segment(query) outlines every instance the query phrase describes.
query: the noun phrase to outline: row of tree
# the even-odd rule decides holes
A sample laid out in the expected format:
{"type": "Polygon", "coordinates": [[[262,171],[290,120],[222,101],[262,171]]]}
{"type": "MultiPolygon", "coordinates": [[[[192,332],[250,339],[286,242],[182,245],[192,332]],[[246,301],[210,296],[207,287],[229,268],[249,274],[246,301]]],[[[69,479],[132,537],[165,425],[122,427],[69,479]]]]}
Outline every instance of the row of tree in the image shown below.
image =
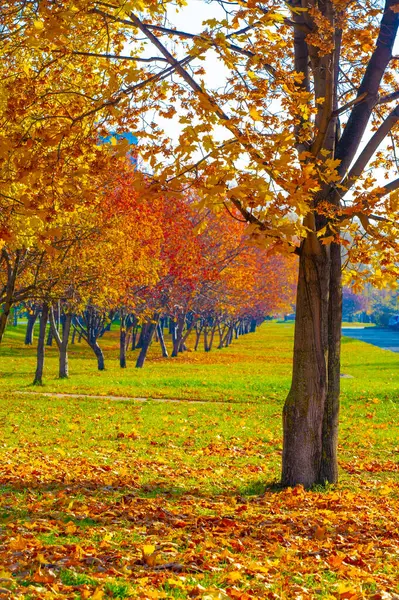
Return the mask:
{"type": "Polygon", "coordinates": [[[52,236],[46,238],[46,247],[33,246],[14,250],[8,245],[3,245],[1,278],[4,295],[12,284],[13,292],[3,307],[2,318],[6,321],[10,307],[23,301],[28,311],[26,343],[32,343],[32,333],[36,318],[40,320],[35,383],[42,383],[47,324],[59,350],[59,377],[68,377],[68,342],[76,334],[88,344],[97,358],[98,369],[104,370],[104,358],[99,341],[112,320],[118,319],[120,326],[120,367],[125,368],[127,348],[140,349],[135,366],[143,367],[150,344],[154,338],[159,340],[163,357],[168,357],[163,331],[167,324],[173,341],[172,358],[185,350],[191,335],[190,343],[196,350],[202,341],[205,351],[210,351],[217,337],[219,349],[227,346],[242,333],[252,330],[268,315],[291,311],[294,300],[296,259],[292,256],[271,255],[248,243],[245,223],[238,217],[226,221],[221,215],[199,206],[195,197],[165,194],[149,199],[135,192],[134,185],[136,174],[128,160],[120,157],[98,192],[100,200],[94,212],[92,206],[57,216],[52,222],[52,236]]]}
{"type": "MultiPolygon", "coordinates": [[[[98,205],[98,192],[115,157],[97,141],[112,132],[132,131],[140,140],[140,153],[148,173],[141,178],[141,194],[157,201],[159,194],[183,194],[190,189],[210,209],[227,207],[226,218],[237,210],[252,229],[250,235],[264,245],[299,254],[298,285],[292,385],[285,405],[282,482],[287,485],[335,482],[338,476],[337,448],[340,377],[340,349],[342,305],[341,262],[344,247],[348,279],[358,283],[365,278],[381,287],[393,284],[398,277],[399,141],[399,118],[396,44],[399,28],[398,0],[308,0],[232,2],[213,0],[202,2],[198,21],[186,0],[102,2],[98,0],[41,1],[9,0],[0,6],[0,111],[0,238],[6,246],[7,285],[1,299],[5,307],[0,326],[0,336],[15,295],[15,281],[28,257],[37,266],[19,297],[23,301],[40,280],[41,266],[54,244],[60,213],[68,226],[86,235],[73,216],[78,210],[83,223],[90,223],[98,205]],[[182,29],[181,11],[186,11],[187,30],[182,29]]],[[[114,153],[126,154],[128,140],[114,137],[114,153]]],[[[69,242],[61,234],[57,242],[62,251],[69,242]]],[[[99,270],[98,260],[86,257],[93,270],[99,270]]],[[[135,227],[121,218],[121,227],[135,227]]],[[[149,210],[149,224],[156,226],[149,210]]]]}

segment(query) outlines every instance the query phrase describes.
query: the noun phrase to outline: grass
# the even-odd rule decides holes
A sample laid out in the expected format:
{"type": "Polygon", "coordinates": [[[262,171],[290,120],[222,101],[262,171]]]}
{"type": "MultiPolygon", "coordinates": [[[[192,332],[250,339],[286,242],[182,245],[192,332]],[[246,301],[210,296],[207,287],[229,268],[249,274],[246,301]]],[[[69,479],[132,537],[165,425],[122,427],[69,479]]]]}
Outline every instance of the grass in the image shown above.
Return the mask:
{"type": "Polygon", "coordinates": [[[399,355],[345,337],[343,341],[343,371],[354,379],[343,379],[340,442],[340,485],[307,492],[302,489],[284,491],[278,488],[282,445],[281,411],[290,380],[293,324],[267,323],[255,334],[242,337],[227,349],[185,354],[175,359],[161,359],[155,345],[144,369],[135,370],[133,356],[126,370],[120,370],[117,360],[117,332],[110,332],[101,342],[105,352],[107,371],[98,373],[94,357],[82,343],[73,347],[70,357],[71,379],[58,381],[56,348],[47,349],[45,384],[40,390],[30,385],[35,364],[35,349],[23,347],[23,327],[10,328],[0,351],[0,419],[2,435],[0,451],[0,583],[11,591],[12,598],[295,598],[367,598],[381,592],[398,593],[397,573],[399,566],[398,516],[399,476],[399,428],[398,377],[399,355]],[[151,400],[139,402],[17,394],[15,390],[146,397],[151,400]],[[163,397],[205,401],[159,402],[151,399],[163,397]],[[142,557],[146,547],[159,549],[153,560],[142,557]]]}

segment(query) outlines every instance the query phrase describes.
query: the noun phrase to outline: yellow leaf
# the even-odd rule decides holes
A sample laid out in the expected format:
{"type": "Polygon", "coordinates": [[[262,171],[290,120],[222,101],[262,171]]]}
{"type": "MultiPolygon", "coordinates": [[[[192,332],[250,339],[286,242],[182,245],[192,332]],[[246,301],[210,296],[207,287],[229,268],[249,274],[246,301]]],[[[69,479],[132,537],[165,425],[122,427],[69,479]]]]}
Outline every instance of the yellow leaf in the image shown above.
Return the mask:
{"type": "Polygon", "coordinates": [[[65,527],[65,532],[70,535],[76,532],[77,530],[77,528],[73,521],[71,521],[67,523],[65,527]]]}
{"type": "Polygon", "coordinates": [[[10,542],[10,549],[15,550],[24,550],[27,546],[28,545],[26,540],[20,535],[17,536],[17,537],[10,542]]]}
{"type": "Polygon", "coordinates": [[[38,30],[40,31],[44,29],[44,24],[43,22],[38,20],[34,20],[33,23],[34,27],[38,30]]]}
{"type": "Polygon", "coordinates": [[[227,579],[230,583],[233,583],[242,579],[242,575],[241,572],[237,571],[233,571],[228,574],[227,579]]]}
{"type": "Polygon", "coordinates": [[[169,586],[179,588],[184,589],[184,583],[180,580],[173,578],[169,578],[166,580],[169,586]]]}
{"type": "Polygon", "coordinates": [[[104,595],[104,591],[99,588],[97,588],[94,592],[92,596],[91,597],[90,596],[91,600],[102,600],[104,595]]]}
{"type": "Polygon", "coordinates": [[[142,551],[143,555],[150,555],[154,553],[156,548],[155,547],[154,545],[145,545],[142,547],[142,551]]]}
{"type": "Polygon", "coordinates": [[[314,532],[314,537],[315,539],[320,541],[325,540],[327,535],[326,526],[321,526],[317,525],[314,532]]]}
{"type": "Polygon", "coordinates": [[[253,108],[250,109],[249,113],[253,120],[257,121],[262,120],[262,116],[260,114],[257,110],[257,109],[253,107],[253,108]]]}

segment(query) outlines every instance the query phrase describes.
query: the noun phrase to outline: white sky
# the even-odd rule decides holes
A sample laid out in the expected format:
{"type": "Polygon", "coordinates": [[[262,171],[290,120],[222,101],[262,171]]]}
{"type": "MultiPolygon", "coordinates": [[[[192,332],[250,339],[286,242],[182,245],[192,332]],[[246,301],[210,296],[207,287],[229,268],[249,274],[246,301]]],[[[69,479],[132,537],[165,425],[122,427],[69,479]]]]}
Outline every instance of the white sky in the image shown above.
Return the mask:
{"type": "MultiPolygon", "coordinates": [[[[212,18],[224,18],[225,14],[220,5],[214,2],[209,4],[201,0],[188,0],[187,6],[173,12],[169,6],[168,16],[173,27],[191,33],[199,33],[204,30],[203,21],[212,18]]],[[[207,73],[204,77],[206,87],[210,90],[214,90],[224,85],[229,72],[225,66],[217,57],[216,53],[212,51],[207,51],[204,61],[196,61],[196,64],[201,64],[207,73]]],[[[168,136],[174,141],[176,141],[181,132],[181,127],[176,118],[172,120],[162,118],[154,114],[152,117],[165,131],[168,136]]],[[[221,141],[232,136],[222,125],[214,130],[214,134],[216,139],[221,141]]],[[[368,129],[365,134],[359,152],[359,154],[371,135],[371,131],[368,129]]],[[[386,182],[383,169],[381,172],[376,171],[375,174],[381,183],[386,182]]],[[[394,53],[399,55],[399,36],[395,42],[394,53]]],[[[153,48],[150,52],[154,55],[153,48]]]]}

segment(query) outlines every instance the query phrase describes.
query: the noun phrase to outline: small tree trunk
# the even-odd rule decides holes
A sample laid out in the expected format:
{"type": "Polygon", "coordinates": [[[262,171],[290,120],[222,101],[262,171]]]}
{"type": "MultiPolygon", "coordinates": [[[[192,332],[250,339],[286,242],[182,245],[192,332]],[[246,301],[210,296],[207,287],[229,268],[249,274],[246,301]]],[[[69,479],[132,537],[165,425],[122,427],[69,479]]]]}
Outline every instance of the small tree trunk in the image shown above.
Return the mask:
{"type": "Polygon", "coordinates": [[[174,330],[173,339],[173,350],[171,356],[174,357],[178,356],[179,351],[181,351],[181,346],[182,342],[184,325],[185,321],[185,314],[183,314],[178,317],[176,326],[174,330]]]}
{"type": "Polygon", "coordinates": [[[71,344],[75,345],[76,330],[77,329],[73,328],[71,340],[71,344]]]}
{"type": "Polygon", "coordinates": [[[208,351],[211,351],[212,347],[213,347],[213,343],[216,330],[217,326],[218,325],[214,324],[211,330],[211,333],[208,345],[208,351]]]}
{"type": "Polygon", "coordinates": [[[16,327],[18,326],[18,311],[17,307],[14,307],[13,312],[13,326],[16,327]]]}
{"type": "Polygon", "coordinates": [[[209,351],[208,344],[208,327],[206,324],[204,327],[204,351],[207,352],[209,351]]]}
{"type": "Polygon", "coordinates": [[[36,322],[38,315],[38,311],[35,309],[33,313],[28,315],[26,332],[25,337],[25,345],[32,345],[33,343],[33,338],[34,326],[36,322]]]}
{"type": "Polygon", "coordinates": [[[6,307],[7,306],[3,306],[3,311],[0,317],[0,342],[2,341],[6,327],[10,310],[10,306],[6,307]]]}
{"type": "MultiPolygon", "coordinates": [[[[21,258],[21,254],[19,250],[17,250],[14,265],[7,269],[8,277],[6,285],[6,291],[5,298],[2,309],[2,313],[0,317],[0,343],[2,341],[13,302],[17,275],[20,262],[21,258]]],[[[7,251],[3,248],[2,252],[3,256],[7,256],[7,263],[10,264],[10,260],[8,256],[7,251]]]]}
{"type": "Polygon", "coordinates": [[[135,347],[136,349],[140,349],[143,347],[143,343],[146,336],[146,332],[148,324],[147,323],[143,323],[141,327],[140,335],[135,347]]]}
{"type": "Polygon", "coordinates": [[[119,345],[120,349],[120,367],[122,368],[126,368],[126,348],[127,344],[126,335],[127,337],[126,328],[126,318],[125,316],[121,316],[120,325],[120,341],[119,345]]]}
{"type": "Polygon", "coordinates": [[[256,332],[256,330],[257,324],[256,319],[251,319],[250,328],[250,332],[252,333],[256,332]]]}
{"type": "Polygon", "coordinates": [[[157,326],[158,339],[160,343],[162,351],[162,355],[165,359],[166,358],[168,357],[168,353],[165,342],[163,333],[163,329],[159,323],[157,326]]]}
{"type": "Polygon", "coordinates": [[[158,316],[154,315],[153,321],[147,324],[145,335],[143,338],[142,347],[136,363],[136,368],[143,368],[145,360],[156,329],[158,321],[158,316]]]}
{"type": "Polygon", "coordinates": [[[68,353],[68,347],[70,330],[72,319],[72,314],[66,314],[65,318],[62,335],[62,339],[61,343],[59,359],[59,378],[68,378],[69,374],[68,353]]]}
{"type": "Polygon", "coordinates": [[[53,342],[53,335],[52,328],[49,328],[48,332],[46,345],[48,346],[52,346],[53,342]]]}
{"type": "Polygon", "coordinates": [[[199,344],[202,331],[203,327],[202,325],[198,325],[197,327],[196,325],[196,339],[194,347],[194,350],[197,351],[199,344]]]}
{"type": "Polygon", "coordinates": [[[99,371],[105,370],[104,356],[102,350],[98,344],[97,341],[95,341],[89,344],[97,358],[98,368],[99,371]]]}
{"type": "Polygon", "coordinates": [[[133,351],[137,348],[137,344],[136,343],[137,339],[138,327],[133,327],[132,333],[131,344],[131,350],[133,351]]]}
{"type": "Polygon", "coordinates": [[[33,383],[35,385],[42,385],[43,371],[44,367],[45,353],[45,340],[46,328],[48,317],[49,308],[47,303],[43,303],[43,305],[40,320],[40,325],[38,342],[37,353],[37,364],[36,371],[33,383]]]}

